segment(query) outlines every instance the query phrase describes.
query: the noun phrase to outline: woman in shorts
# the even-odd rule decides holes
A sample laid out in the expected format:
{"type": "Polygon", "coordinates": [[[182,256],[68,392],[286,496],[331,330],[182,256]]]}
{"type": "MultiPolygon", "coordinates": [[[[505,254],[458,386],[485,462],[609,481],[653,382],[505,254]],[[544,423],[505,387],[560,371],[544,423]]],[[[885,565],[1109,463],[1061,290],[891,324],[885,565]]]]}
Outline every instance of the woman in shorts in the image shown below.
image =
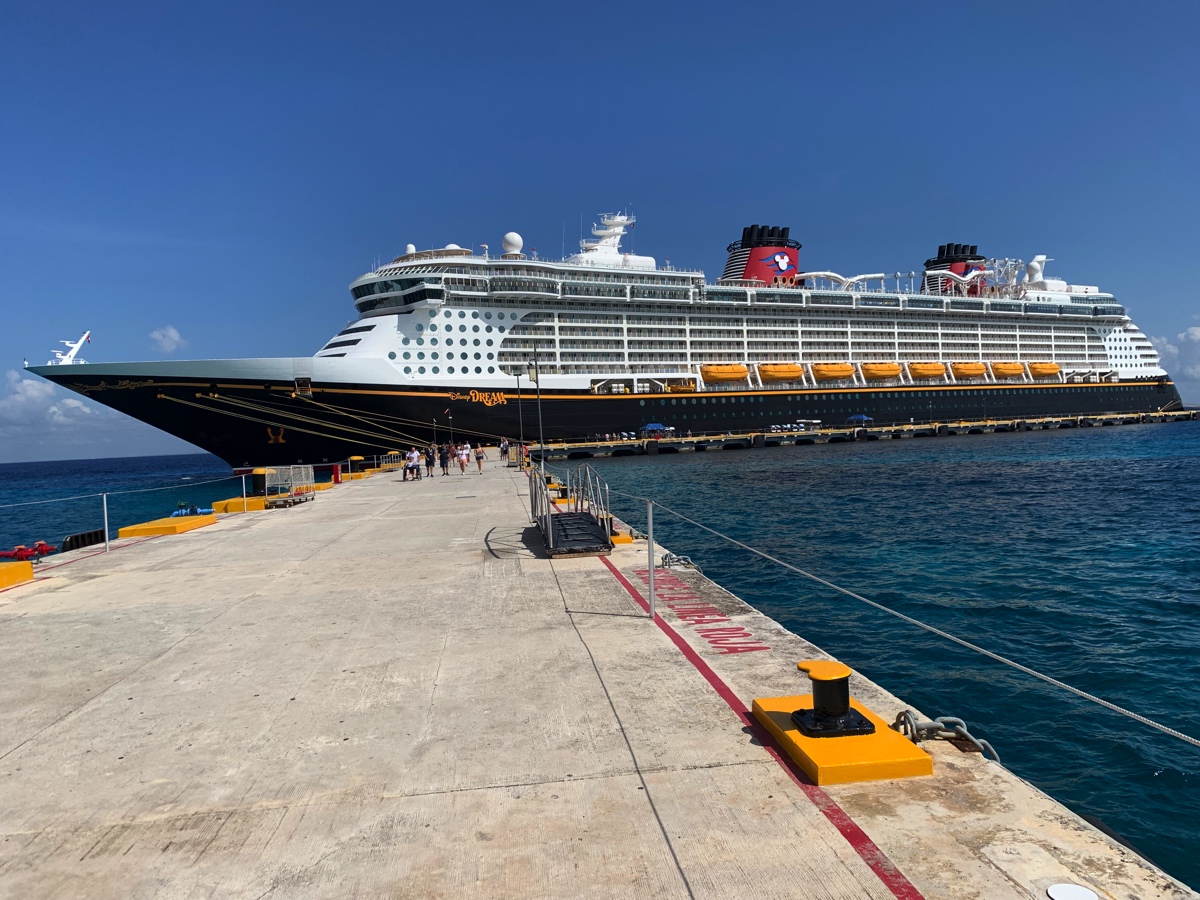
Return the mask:
{"type": "Polygon", "coordinates": [[[478,467],[479,474],[482,474],[482,463],[487,457],[483,446],[479,445],[475,449],[474,453],[476,462],[478,467]]]}

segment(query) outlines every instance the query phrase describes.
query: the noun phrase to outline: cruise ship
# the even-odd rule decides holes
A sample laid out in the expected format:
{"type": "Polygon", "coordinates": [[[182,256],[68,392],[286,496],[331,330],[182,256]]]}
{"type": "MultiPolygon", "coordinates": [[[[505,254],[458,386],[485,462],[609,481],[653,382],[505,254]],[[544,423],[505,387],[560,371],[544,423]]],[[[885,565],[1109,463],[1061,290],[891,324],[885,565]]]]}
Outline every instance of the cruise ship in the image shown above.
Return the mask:
{"type": "Polygon", "coordinates": [[[919,271],[844,275],[800,269],[800,246],[787,227],[750,225],[730,246],[722,276],[711,283],[701,271],[679,269],[621,249],[632,215],[605,214],[575,254],[558,261],[539,259],[514,231],[503,236],[501,254],[455,245],[419,250],[415,246],[349,285],[357,316],[310,357],[40,366],[29,371],[184,439],[236,466],[332,462],[450,438],[489,442],[539,434],[554,441],[641,430],[650,423],[695,434],[758,431],[803,420],[838,424],[863,415],[878,423],[1164,411],[1182,407],[1178,392],[1152,345],[1110,293],[1050,276],[1044,254],[1030,260],[986,258],[975,245],[944,243],[919,271]]]}

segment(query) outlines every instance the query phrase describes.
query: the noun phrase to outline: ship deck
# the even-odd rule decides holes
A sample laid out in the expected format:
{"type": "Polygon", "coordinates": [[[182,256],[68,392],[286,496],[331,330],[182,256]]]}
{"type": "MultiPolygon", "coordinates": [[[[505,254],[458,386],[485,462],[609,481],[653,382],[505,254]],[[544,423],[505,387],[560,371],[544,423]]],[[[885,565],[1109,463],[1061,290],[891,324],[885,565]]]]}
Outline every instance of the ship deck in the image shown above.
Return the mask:
{"type": "MultiPolygon", "coordinates": [[[[793,664],[823,653],[693,571],[663,573],[657,627],[643,613],[645,543],[622,544],[607,558],[548,559],[527,517],[525,477],[492,461],[484,472],[401,483],[397,474],[352,481],[296,508],[229,516],[184,535],[118,542],[113,552],[78,551],[42,565],[35,582],[0,593],[0,895],[20,898],[621,897],[1021,898],[1043,895],[1052,882],[1076,882],[1113,898],[1196,896],[1006,770],[936,741],[933,777],[817,787],[781,764],[742,712],[754,698],[808,692],[793,664]],[[747,638],[715,640],[670,607],[669,595],[693,594],[747,638]]],[[[854,696],[889,720],[906,704],[856,674],[854,696]]]]}

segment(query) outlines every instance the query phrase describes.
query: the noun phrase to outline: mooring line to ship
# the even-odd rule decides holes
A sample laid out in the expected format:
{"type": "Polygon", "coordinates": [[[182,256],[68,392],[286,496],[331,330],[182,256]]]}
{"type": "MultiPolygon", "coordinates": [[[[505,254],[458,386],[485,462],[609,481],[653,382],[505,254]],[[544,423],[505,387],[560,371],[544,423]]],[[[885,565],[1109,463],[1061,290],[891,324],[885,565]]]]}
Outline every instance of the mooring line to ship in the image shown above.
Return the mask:
{"type": "MultiPolygon", "coordinates": [[[[403,424],[425,427],[429,423],[422,420],[417,420],[381,413],[374,413],[372,418],[363,418],[361,420],[375,425],[374,419],[385,420],[403,424]]],[[[314,399],[307,399],[311,403],[341,414],[361,418],[344,408],[332,404],[322,403],[314,399]]],[[[498,439],[505,436],[472,429],[471,434],[498,439]]]]}
{"type": "MultiPolygon", "coordinates": [[[[1196,747],[1200,747],[1200,740],[1178,731],[1149,718],[1108,701],[942,630],[833,583],[696,521],[656,501],[652,501],[657,508],[734,545],[837,592],[862,602],[927,631],[1098,705],[1125,716],[1196,747]]],[[[612,494],[643,502],[652,502],[648,498],[613,490],[612,494]]]]}
{"type": "MultiPolygon", "coordinates": [[[[268,406],[262,406],[242,399],[217,395],[211,399],[263,414],[273,415],[286,419],[348,432],[352,434],[378,438],[385,437],[395,443],[397,438],[404,438],[405,442],[416,440],[414,436],[388,429],[389,434],[385,435],[331,422],[268,406]]],[[[375,425],[369,421],[367,424],[375,425]]]]}
{"type": "MultiPolygon", "coordinates": [[[[201,404],[164,394],[158,394],[160,398],[202,410],[258,423],[273,427],[279,427],[281,423],[267,420],[201,404]]],[[[344,442],[348,439],[343,435],[333,435],[296,426],[289,423],[287,426],[298,432],[313,435],[331,440],[344,442]]],[[[387,443],[374,443],[370,441],[361,441],[370,446],[387,449],[394,445],[394,440],[388,439],[387,443]]],[[[367,435],[376,438],[380,435],[367,435]]]]}

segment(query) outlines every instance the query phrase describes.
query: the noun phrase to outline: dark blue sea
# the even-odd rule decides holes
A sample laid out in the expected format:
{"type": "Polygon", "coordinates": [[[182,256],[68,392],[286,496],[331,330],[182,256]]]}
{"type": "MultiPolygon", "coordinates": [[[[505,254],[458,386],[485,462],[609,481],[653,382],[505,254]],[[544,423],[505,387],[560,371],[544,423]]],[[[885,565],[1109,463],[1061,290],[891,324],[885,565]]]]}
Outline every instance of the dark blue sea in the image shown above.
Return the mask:
{"type": "MultiPolygon", "coordinates": [[[[851,590],[1193,736],[1200,737],[1200,422],[716,452],[591,461],[614,490],[646,497],[851,590]]],[[[774,619],[852,665],[928,715],[956,715],[995,746],[1007,767],[1114,833],[1181,880],[1200,889],[1200,749],[1054,688],[768,563],[657,509],[655,538],[774,619]]],[[[0,547],[100,527],[100,491],[110,492],[110,528],[167,515],[181,503],[204,505],[240,493],[240,483],[216,457],[199,455],[1,465],[0,470],[0,547]],[[74,502],[12,507],[8,503],[89,494],[74,502]]],[[[643,528],[644,504],[613,494],[615,513],[643,528]]]]}
{"type": "MultiPolygon", "coordinates": [[[[871,599],[1200,739],[1200,422],[712,452],[592,461],[614,490],[651,497],[689,517],[871,599]]],[[[1176,877],[1200,889],[1200,750],[802,578],[656,509],[655,539],[674,552],[689,556],[711,577],[774,619],[851,665],[930,716],[955,715],[993,744],[1007,767],[1123,839],[1176,877]]],[[[644,504],[613,496],[615,514],[644,529],[644,504]]]]}
{"type": "Polygon", "coordinates": [[[210,507],[213,501],[241,495],[241,481],[222,460],[208,454],[181,455],[4,464],[0,465],[0,549],[20,544],[31,546],[39,539],[58,546],[66,535],[103,527],[103,505],[101,494],[107,493],[110,534],[115,538],[119,527],[171,515],[180,505],[210,507]]]}

